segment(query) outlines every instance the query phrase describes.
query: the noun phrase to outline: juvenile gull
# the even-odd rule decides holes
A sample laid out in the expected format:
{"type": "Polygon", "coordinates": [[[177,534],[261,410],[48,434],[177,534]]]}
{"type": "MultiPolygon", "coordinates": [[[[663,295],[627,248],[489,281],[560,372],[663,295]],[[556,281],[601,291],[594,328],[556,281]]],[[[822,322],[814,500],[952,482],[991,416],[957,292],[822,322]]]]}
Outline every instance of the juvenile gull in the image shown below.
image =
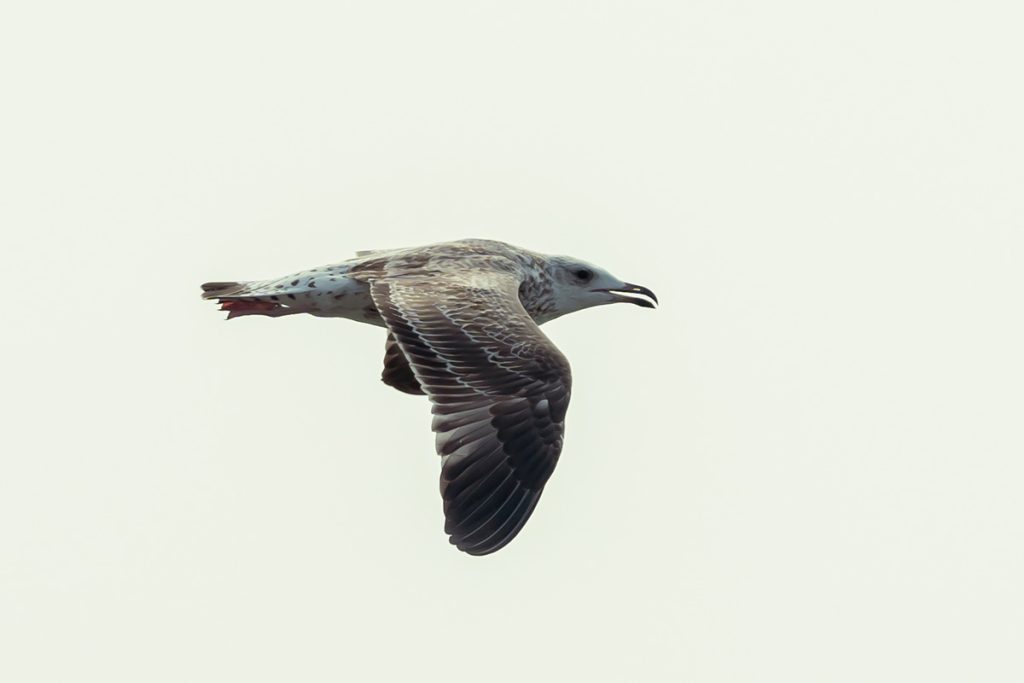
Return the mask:
{"type": "Polygon", "coordinates": [[[361,252],[354,259],[272,280],[244,282],[215,282],[202,285],[204,299],[216,299],[231,318],[249,315],[280,316],[303,313],[324,317],[343,317],[387,328],[382,382],[406,393],[430,397],[437,453],[443,458],[440,485],[446,522],[445,529],[453,545],[474,556],[492,553],[509,543],[528,520],[560,455],[571,388],[570,363],[537,326],[565,314],[603,304],[626,302],[653,309],[656,298],[649,289],[619,280],[601,268],[573,258],[543,255],[496,241],[471,239],[414,248],[361,252]]]}

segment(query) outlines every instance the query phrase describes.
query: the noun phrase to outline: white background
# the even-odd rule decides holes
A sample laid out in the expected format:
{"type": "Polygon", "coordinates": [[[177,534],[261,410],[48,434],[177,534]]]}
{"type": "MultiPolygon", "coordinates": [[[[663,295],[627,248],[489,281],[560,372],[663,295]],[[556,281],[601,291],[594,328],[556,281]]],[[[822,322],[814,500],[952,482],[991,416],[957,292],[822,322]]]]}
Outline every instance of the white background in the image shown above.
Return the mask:
{"type": "Polygon", "coordinates": [[[0,499],[0,677],[5,681],[834,681],[1024,681],[1024,517],[1022,195],[1021,13],[1013,2],[204,2],[20,2],[0,18],[3,328],[0,499]],[[231,320],[198,299],[201,281],[266,278],[348,258],[357,249],[409,246],[474,235],[587,259],[660,294],[659,311],[620,306],[589,310],[545,327],[574,364],[575,384],[563,458],[534,517],[517,540],[496,555],[472,559],[447,544],[443,531],[428,404],[379,383],[383,331],[345,321],[300,318],[231,320]]]}

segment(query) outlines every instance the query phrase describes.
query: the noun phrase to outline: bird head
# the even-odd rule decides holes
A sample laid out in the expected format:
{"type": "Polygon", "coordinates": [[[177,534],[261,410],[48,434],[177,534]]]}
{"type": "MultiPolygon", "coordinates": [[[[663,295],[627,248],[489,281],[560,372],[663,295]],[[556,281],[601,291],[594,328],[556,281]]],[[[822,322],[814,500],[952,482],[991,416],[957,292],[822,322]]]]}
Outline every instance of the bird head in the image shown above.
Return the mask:
{"type": "Polygon", "coordinates": [[[629,303],[648,308],[654,308],[658,300],[654,293],[648,288],[623,281],[601,268],[580,260],[563,257],[556,257],[549,260],[548,270],[552,283],[552,291],[558,316],[596,306],[614,303],[629,303]]]}

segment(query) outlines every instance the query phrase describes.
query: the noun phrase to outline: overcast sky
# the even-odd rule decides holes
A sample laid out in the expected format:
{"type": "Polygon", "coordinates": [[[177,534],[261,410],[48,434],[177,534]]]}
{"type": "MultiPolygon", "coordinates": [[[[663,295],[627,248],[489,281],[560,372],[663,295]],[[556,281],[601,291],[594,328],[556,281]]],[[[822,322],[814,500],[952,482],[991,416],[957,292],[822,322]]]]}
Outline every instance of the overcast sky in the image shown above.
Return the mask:
{"type": "Polygon", "coordinates": [[[5,681],[375,681],[1018,682],[1024,678],[1024,517],[1022,191],[1021,9],[1013,2],[225,2],[101,2],[18,3],[0,19],[2,268],[5,290],[0,488],[0,677],[5,681]],[[349,258],[355,250],[407,246],[468,237],[496,238],[539,251],[580,256],[659,293],[660,310],[618,306],[584,311],[544,327],[574,366],[574,390],[562,459],[533,518],[515,541],[494,556],[470,558],[446,543],[428,403],[380,384],[384,331],[344,320],[243,318],[229,322],[198,294],[202,281],[267,278],[349,258]]]}

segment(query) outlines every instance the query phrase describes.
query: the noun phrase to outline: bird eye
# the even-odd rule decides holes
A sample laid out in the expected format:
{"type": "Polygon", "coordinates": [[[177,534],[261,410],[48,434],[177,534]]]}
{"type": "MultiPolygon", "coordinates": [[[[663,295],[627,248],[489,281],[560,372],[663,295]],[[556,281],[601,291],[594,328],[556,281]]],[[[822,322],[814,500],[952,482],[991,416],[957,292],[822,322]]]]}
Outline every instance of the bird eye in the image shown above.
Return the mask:
{"type": "Polygon", "coordinates": [[[593,276],[593,272],[588,269],[579,269],[574,271],[574,276],[578,279],[585,282],[590,280],[593,276]]]}

